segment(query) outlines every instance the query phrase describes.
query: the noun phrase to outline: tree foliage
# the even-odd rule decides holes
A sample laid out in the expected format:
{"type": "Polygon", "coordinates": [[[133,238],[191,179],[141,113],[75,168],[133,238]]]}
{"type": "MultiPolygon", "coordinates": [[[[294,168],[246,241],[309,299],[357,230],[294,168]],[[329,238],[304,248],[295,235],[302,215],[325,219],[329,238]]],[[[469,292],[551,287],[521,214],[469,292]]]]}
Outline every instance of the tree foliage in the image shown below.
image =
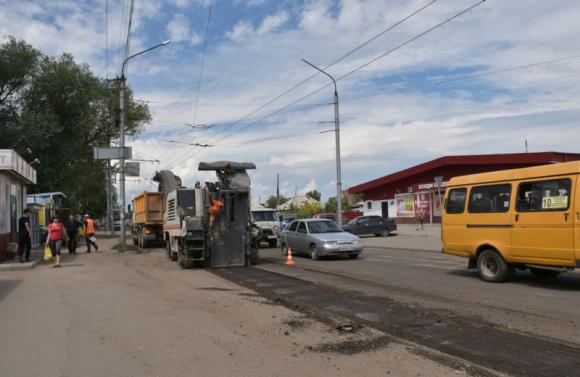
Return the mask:
{"type": "MultiPolygon", "coordinates": [[[[336,196],[332,197],[331,196],[325,204],[324,208],[326,212],[336,212],[337,210],[337,203],[336,196]]],[[[342,207],[343,211],[348,209],[349,207],[348,203],[345,197],[343,195],[342,202],[342,207]]]]}
{"type": "MultiPolygon", "coordinates": [[[[0,47],[0,69],[20,64],[24,69],[5,68],[8,76],[0,78],[0,91],[4,88],[11,93],[4,102],[0,102],[0,148],[14,149],[27,161],[40,160],[38,164],[34,166],[37,170],[37,186],[31,187],[30,192],[63,191],[68,197],[68,206],[99,216],[104,212],[106,205],[104,162],[93,160],[93,146],[110,146],[120,136],[117,122],[119,94],[108,82],[95,76],[86,65],[76,63],[71,55],[65,54],[55,58],[43,55],[24,42],[10,39],[0,47]],[[2,125],[1,113],[8,114],[2,125]]],[[[126,131],[128,135],[138,134],[151,117],[146,104],[137,104],[128,90],[126,98],[126,131]]]]}
{"type": "Polygon", "coordinates": [[[322,205],[318,202],[305,201],[298,209],[298,215],[301,217],[310,217],[314,214],[319,213],[324,211],[324,209],[322,205]]]}
{"type": "Polygon", "coordinates": [[[320,202],[322,194],[316,190],[314,190],[306,193],[305,196],[320,202]]]}
{"type": "MultiPolygon", "coordinates": [[[[269,208],[276,209],[277,205],[277,198],[274,194],[267,199],[266,203],[265,203],[267,208],[269,208]]],[[[281,195],[280,196],[280,205],[281,205],[288,201],[289,199],[281,195]]]]}

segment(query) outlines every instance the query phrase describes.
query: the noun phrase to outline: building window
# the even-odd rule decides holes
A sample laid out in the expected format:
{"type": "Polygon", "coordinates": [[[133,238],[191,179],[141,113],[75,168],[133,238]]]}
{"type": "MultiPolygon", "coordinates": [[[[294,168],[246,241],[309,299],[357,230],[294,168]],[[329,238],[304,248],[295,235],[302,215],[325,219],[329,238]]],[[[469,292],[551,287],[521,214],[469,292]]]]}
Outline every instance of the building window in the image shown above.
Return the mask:
{"type": "Polygon", "coordinates": [[[367,202],[367,209],[370,209],[368,210],[372,209],[372,202],[368,201],[370,202],[367,202]]]}
{"type": "Polygon", "coordinates": [[[569,202],[571,183],[570,179],[558,179],[556,180],[529,182],[523,183],[519,185],[517,199],[517,211],[522,212],[549,211],[563,211],[569,209],[569,202]]]}
{"type": "Polygon", "coordinates": [[[446,212],[449,214],[459,214],[464,212],[465,205],[467,194],[467,188],[459,188],[450,190],[447,200],[446,205],[446,212]]]}
{"type": "Polygon", "coordinates": [[[507,212],[510,204],[511,184],[503,184],[499,185],[476,186],[472,188],[470,192],[469,207],[469,212],[474,213],[492,213],[507,212]]]}

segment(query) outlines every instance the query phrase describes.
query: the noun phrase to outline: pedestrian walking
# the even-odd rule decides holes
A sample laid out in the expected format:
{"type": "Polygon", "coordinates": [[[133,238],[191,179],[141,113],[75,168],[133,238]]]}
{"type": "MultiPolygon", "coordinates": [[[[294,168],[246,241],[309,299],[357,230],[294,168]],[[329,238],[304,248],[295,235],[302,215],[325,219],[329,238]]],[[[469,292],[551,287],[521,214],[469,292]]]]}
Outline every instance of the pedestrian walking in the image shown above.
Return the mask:
{"type": "Polygon", "coordinates": [[[32,232],[30,226],[30,212],[28,209],[24,209],[22,216],[18,219],[18,235],[19,239],[18,246],[18,255],[20,263],[29,262],[30,258],[31,250],[32,232]]]}
{"type": "Polygon", "coordinates": [[[423,210],[419,210],[416,217],[417,221],[417,232],[419,229],[419,225],[422,231],[423,229],[424,231],[424,214],[423,210]]]}
{"type": "Polygon", "coordinates": [[[84,222],[83,224],[87,247],[87,253],[91,253],[91,245],[94,246],[95,250],[98,251],[98,245],[97,245],[95,237],[94,238],[95,232],[95,223],[93,219],[91,218],[89,214],[85,214],[84,217],[84,222]]]}
{"type": "Polygon", "coordinates": [[[49,247],[54,261],[53,267],[57,268],[61,266],[60,261],[61,249],[63,240],[68,240],[68,236],[65,229],[64,225],[60,221],[58,217],[55,216],[51,218],[51,223],[48,227],[48,233],[45,245],[49,247]]]}
{"type": "Polygon", "coordinates": [[[65,224],[65,228],[69,239],[67,243],[68,245],[69,254],[76,255],[76,249],[78,245],[79,229],[82,228],[82,224],[76,220],[75,216],[71,214],[68,219],[67,223],[65,224]]]}

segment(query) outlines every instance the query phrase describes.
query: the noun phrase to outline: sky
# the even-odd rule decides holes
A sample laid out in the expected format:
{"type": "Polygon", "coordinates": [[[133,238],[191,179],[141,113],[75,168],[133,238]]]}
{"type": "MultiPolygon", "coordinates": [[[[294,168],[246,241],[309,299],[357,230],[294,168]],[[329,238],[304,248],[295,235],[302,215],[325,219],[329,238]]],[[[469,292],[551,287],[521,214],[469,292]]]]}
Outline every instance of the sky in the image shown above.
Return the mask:
{"type": "MultiPolygon", "coordinates": [[[[128,199],[145,190],[156,190],[150,179],[158,169],[169,169],[181,177],[186,185],[215,180],[213,174],[196,172],[199,161],[231,160],[255,162],[257,169],[251,172],[253,199],[264,201],[276,191],[276,174],[280,174],[281,194],[291,196],[315,189],[323,193],[323,201],[336,194],[335,146],[333,92],[329,79],[304,63],[303,58],[323,68],[390,27],[395,26],[326,70],[338,80],[343,187],[349,187],[445,155],[523,152],[526,138],[530,152],[545,151],[580,152],[580,44],[580,2],[564,0],[489,0],[438,28],[421,34],[481,0],[139,0],[135,0],[130,49],[130,55],[169,39],[173,43],[130,60],[126,77],[136,99],[149,104],[153,119],[143,133],[127,141],[136,159],[160,161],[141,163],[141,178],[127,178],[128,199]],[[165,141],[214,145],[205,148],[165,141]],[[193,129],[185,124],[212,125],[206,129],[193,129]],[[423,10],[396,24],[424,6],[423,10]]],[[[16,36],[51,56],[68,52],[103,78],[113,78],[119,74],[127,27],[129,0],[89,0],[13,1],[0,0],[0,38],[16,36]]]]}

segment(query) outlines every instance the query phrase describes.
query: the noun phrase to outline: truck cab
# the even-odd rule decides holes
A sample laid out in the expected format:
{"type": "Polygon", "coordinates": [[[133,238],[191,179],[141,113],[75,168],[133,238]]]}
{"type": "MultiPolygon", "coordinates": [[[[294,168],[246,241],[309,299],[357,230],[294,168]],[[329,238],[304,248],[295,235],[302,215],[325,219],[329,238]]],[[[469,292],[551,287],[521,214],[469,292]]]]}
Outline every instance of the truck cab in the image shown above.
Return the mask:
{"type": "Polygon", "coordinates": [[[260,231],[259,242],[268,243],[269,247],[276,247],[280,233],[280,223],[276,217],[276,210],[257,206],[252,206],[251,213],[251,220],[253,224],[258,227],[260,231]]]}

